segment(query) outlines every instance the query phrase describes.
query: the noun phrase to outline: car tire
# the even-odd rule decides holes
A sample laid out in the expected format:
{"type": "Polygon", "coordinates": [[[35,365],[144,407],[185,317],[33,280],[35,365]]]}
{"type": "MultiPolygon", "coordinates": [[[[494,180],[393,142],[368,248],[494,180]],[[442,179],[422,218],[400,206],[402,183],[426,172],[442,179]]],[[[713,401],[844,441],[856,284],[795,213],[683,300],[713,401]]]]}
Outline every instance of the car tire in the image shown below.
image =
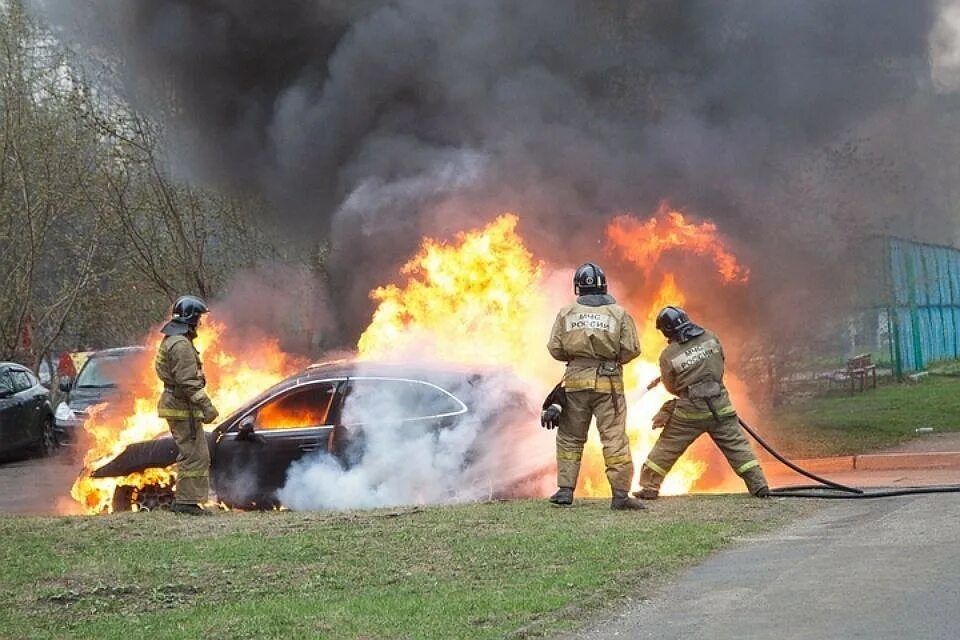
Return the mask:
{"type": "Polygon", "coordinates": [[[127,485],[120,485],[115,488],[112,500],[112,509],[114,513],[135,511],[170,511],[174,500],[174,493],[172,488],[158,485],[147,485],[141,488],[127,485]]]}
{"type": "Polygon", "coordinates": [[[53,422],[50,417],[46,417],[41,425],[41,429],[40,438],[36,448],[38,454],[43,457],[50,457],[54,455],[58,449],[58,445],[53,426],[53,422]]]}

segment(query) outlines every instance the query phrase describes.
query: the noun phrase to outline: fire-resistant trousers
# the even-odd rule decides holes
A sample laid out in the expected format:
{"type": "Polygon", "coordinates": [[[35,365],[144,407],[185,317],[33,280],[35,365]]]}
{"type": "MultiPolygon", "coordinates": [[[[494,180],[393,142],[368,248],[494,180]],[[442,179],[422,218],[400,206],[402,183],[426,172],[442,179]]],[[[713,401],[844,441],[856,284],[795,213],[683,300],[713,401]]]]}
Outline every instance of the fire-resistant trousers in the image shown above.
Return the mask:
{"type": "Polygon", "coordinates": [[[748,442],[742,432],[736,415],[722,417],[719,423],[711,417],[703,420],[689,420],[674,415],[664,429],[640,470],[640,487],[657,493],[664,478],[678,459],[697,438],[704,433],[708,433],[724,455],[732,468],[744,481],[751,495],[767,485],[764,474],[748,442]]]}
{"type": "Polygon", "coordinates": [[[210,456],[208,444],[200,420],[195,418],[190,420],[167,420],[170,431],[173,436],[179,451],[177,459],[177,478],[175,492],[175,502],[183,504],[204,504],[209,498],[209,478],[210,456]]]}
{"type": "Polygon", "coordinates": [[[602,393],[591,390],[566,392],[566,405],[561,415],[556,441],[557,449],[558,487],[576,488],[584,447],[592,417],[595,417],[602,445],[607,478],[612,490],[616,492],[628,492],[633,476],[633,464],[626,432],[626,399],[620,394],[602,393]]]}

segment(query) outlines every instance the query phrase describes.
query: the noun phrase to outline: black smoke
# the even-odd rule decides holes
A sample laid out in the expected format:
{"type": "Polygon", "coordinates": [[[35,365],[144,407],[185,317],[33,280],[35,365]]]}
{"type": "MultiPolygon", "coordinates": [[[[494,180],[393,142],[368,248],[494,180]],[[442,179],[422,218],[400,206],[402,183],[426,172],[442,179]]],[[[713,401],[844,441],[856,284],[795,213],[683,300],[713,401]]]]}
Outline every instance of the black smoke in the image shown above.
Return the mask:
{"type": "Polygon", "coordinates": [[[875,233],[950,242],[957,236],[952,204],[959,183],[960,149],[950,135],[957,123],[956,100],[931,81],[931,34],[944,3],[894,0],[593,1],[527,0],[354,2],[227,0],[36,0],[36,4],[70,42],[117,65],[127,99],[171,123],[171,143],[185,162],[179,167],[225,188],[250,190],[267,199],[277,218],[299,237],[330,238],[334,248],[330,269],[346,338],[367,321],[366,291],[385,280],[425,233],[444,234],[481,223],[504,210],[516,211],[538,254],[566,266],[599,257],[604,222],[616,213],[650,214],[664,198],[696,216],[714,219],[755,273],[749,304],[770,315],[786,315],[842,299],[856,287],[844,265],[852,245],[875,233]]]}

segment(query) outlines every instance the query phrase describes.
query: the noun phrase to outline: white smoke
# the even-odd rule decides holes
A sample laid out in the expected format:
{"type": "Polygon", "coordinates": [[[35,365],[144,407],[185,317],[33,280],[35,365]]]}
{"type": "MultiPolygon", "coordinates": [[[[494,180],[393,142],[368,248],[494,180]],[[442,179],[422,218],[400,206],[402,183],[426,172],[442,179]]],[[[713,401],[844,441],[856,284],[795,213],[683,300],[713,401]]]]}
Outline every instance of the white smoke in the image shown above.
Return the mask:
{"type": "Polygon", "coordinates": [[[489,374],[470,383],[465,378],[443,387],[465,402],[471,410],[455,418],[453,424],[438,429],[428,422],[406,419],[422,413],[421,400],[406,392],[401,395],[385,384],[358,387],[346,400],[341,423],[354,440],[338,458],[328,454],[303,459],[291,466],[285,486],[277,493],[282,504],[295,510],[366,508],[401,505],[450,503],[512,496],[541,494],[539,483],[552,467],[552,448],[547,441],[551,436],[540,430],[535,411],[516,378],[502,374],[489,374]]]}
{"type": "Polygon", "coordinates": [[[960,0],[942,0],[938,3],[936,20],[930,35],[930,55],[931,75],[934,85],[938,91],[945,93],[951,93],[960,89],[960,0]]]}

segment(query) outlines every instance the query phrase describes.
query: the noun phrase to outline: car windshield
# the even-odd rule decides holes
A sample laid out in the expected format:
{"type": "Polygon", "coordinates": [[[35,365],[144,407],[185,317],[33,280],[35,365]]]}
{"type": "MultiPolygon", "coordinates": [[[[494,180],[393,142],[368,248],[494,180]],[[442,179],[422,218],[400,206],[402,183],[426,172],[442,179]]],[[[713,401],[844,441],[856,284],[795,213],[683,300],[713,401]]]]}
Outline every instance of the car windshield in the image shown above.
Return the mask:
{"type": "Polygon", "coordinates": [[[77,388],[108,388],[115,387],[119,381],[123,379],[125,371],[129,370],[133,354],[112,356],[94,357],[87,360],[77,379],[77,388]]]}

